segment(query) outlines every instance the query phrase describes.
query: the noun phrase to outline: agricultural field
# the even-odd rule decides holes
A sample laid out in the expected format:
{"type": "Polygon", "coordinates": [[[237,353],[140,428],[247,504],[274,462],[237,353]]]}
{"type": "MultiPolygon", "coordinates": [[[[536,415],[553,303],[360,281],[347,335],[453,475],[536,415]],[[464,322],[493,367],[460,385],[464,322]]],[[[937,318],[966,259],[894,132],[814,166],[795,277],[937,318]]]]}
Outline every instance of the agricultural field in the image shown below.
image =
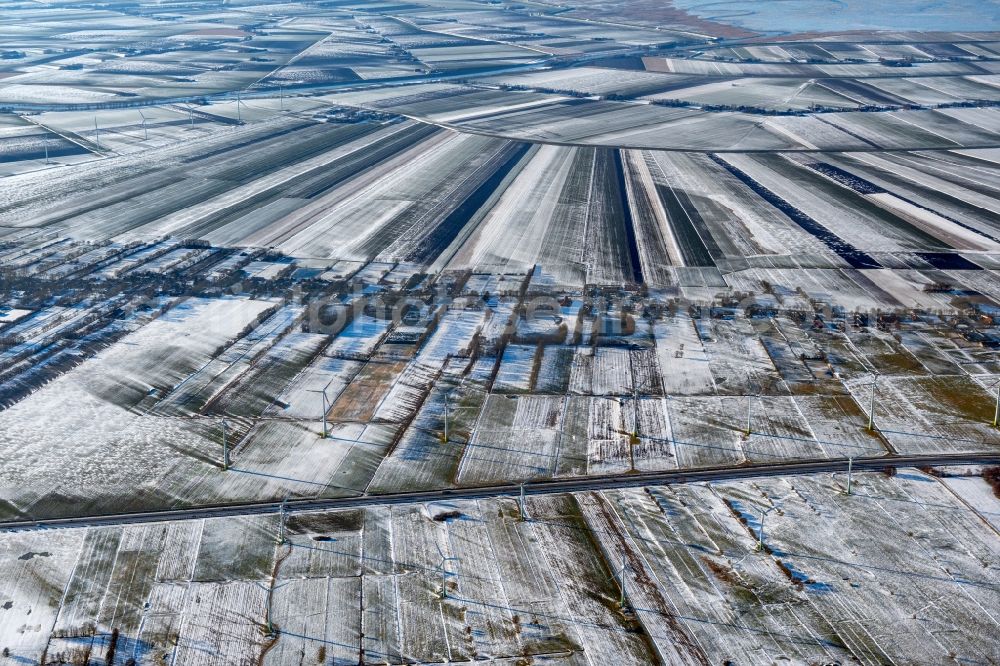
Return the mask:
{"type": "Polygon", "coordinates": [[[511,497],[375,506],[354,509],[0,534],[3,608],[0,635],[4,663],[97,660],[113,663],[399,663],[538,658],[556,664],[589,659],[634,664],[786,659],[791,661],[942,662],[950,658],[988,662],[993,657],[991,608],[997,606],[997,536],[985,519],[1000,514],[1000,503],[973,470],[926,472],[906,468],[854,474],[850,496],[842,474],[661,486],[572,494],[529,495],[523,505],[511,497]],[[871,630],[891,623],[892,633],[871,630]]]}
{"type": "MultiPolygon", "coordinates": [[[[994,265],[1000,242],[1000,214],[994,202],[1000,171],[991,151],[967,150],[929,155],[917,153],[831,153],[819,155],[764,153],[699,153],[543,145],[446,130],[411,121],[315,124],[287,115],[148,150],[138,165],[126,153],[67,169],[55,168],[9,176],[0,195],[0,237],[20,248],[37,235],[54,235],[78,242],[129,246],[169,236],[245,251],[271,247],[291,259],[343,277],[346,267],[402,262],[434,271],[465,270],[496,275],[543,270],[554,289],[643,282],[657,288],[680,288],[685,295],[712,298],[722,288],[766,293],[779,283],[793,290],[811,282],[847,306],[874,301],[885,307],[948,308],[948,291],[928,293],[935,284],[963,285],[994,265]],[[86,188],[95,182],[104,184],[99,197],[86,188]]],[[[254,263],[248,274],[257,279],[281,278],[282,265],[254,263]]]]}
{"type": "Polygon", "coordinates": [[[496,1],[106,2],[93,4],[7,1],[0,10],[0,665],[319,665],[483,662],[517,664],[997,663],[1000,480],[1000,19],[961,0],[898,3],[901,21],[848,0],[823,13],[807,2],[496,1]]]}
{"type": "MultiPolygon", "coordinates": [[[[522,277],[520,295],[447,298],[447,286],[438,295],[405,266],[377,265],[356,274],[353,292],[325,305],[303,301],[304,289],[329,290],[329,282],[311,277],[297,283],[287,268],[277,277],[249,277],[225,252],[163,244],[76,254],[71,243],[47,243],[27,256],[59,264],[55,256],[94,257],[102,268],[90,279],[90,289],[125,289],[106,303],[86,301],[39,308],[23,298],[0,321],[3,447],[4,515],[10,519],[295,498],[334,498],[645,472],[903,455],[996,454],[1000,440],[991,424],[998,366],[982,342],[992,331],[956,311],[866,322],[844,312],[825,321],[819,294],[793,292],[770,282],[771,299],[753,298],[728,308],[703,306],[662,310],[660,295],[632,296],[627,303],[533,296],[534,274],[522,277]],[[236,295],[170,296],[144,301],[122,284],[176,289],[180,276],[228,263],[232,267],[219,284],[236,295]],[[397,273],[405,290],[376,284],[397,273]],[[285,298],[274,291],[280,280],[296,286],[285,298]],[[796,308],[821,308],[809,319],[796,308]]],[[[445,271],[442,284],[479,293],[467,273],[445,271]]]]}

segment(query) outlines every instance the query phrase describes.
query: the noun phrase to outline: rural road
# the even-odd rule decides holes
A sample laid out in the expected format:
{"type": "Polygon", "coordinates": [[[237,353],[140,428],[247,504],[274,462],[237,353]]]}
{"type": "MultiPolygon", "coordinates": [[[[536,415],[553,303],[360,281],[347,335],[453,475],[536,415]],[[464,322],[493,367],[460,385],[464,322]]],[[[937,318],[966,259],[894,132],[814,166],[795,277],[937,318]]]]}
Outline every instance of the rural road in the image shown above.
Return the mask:
{"type": "MultiPolygon", "coordinates": [[[[847,471],[848,459],[800,461],[763,465],[690,469],[608,476],[579,477],[524,483],[525,495],[538,495],[686,483],[847,471]]],[[[37,520],[0,521],[0,531],[13,531],[102,526],[274,513],[281,511],[282,501],[268,501],[140,512],[37,520]]],[[[498,485],[323,499],[288,499],[285,505],[288,512],[296,512],[437,501],[481,499],[500,496],[516,496],[522,491],[519,484],[498,485]]],[[[973,464],[1000,464],[1000,453],[969,453],[870,457],[853,459],[853,468],[857,470],[881,469],[887,466],[902,467],[916,467],[973,464]]]]}

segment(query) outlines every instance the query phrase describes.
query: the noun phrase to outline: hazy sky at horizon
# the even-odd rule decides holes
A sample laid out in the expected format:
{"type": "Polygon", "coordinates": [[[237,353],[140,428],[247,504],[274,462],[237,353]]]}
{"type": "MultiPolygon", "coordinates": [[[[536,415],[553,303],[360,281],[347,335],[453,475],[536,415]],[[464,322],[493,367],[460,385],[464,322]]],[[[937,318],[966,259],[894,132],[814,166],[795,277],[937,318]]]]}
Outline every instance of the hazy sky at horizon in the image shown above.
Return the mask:
{"type": "Polygon", "coordinates": [[[761,32],[790,32],[880,29],[891,30],[1000,30],[1000,0],[708,0],[673,0],[674,6],[702,18],[707,18],[761,32]]]}

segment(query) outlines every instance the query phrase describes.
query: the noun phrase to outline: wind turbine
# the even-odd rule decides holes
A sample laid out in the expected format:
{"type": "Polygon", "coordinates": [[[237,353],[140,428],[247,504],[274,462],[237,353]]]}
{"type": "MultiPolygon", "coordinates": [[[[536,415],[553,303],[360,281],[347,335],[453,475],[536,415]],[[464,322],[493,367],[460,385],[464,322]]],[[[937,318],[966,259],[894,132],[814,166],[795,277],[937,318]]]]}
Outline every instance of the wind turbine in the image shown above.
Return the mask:
{"type": "Polygon", "coordinates": [[[266,600],[266,627],[268,636],[273,636],[276,634],[272,619],[272,602],[273,592],[296,581],[289,580],[282,583],[267,587],[261,583],[256,581],[253,583],[267,593],[266,600]]]}
{"type": "Polygon", "coordinates": [[[1000,378],[995,384],[995,403],[994,416],[992,421],[992,425],[995,429],[1000,423],[1000,378]]]}
{"type": "Polygon", "coordinates": [[[146,123],[146,118],[141,110],[137,108],[137,112],[138,112],[142,119],[142,128],[144,132],[144,141],[148,141],[148,131],[146,123]]]}
{"type": "Polygon", "coordinates": [[[444,441],[446,444],[449,440],[448,424],[449,420],[449,399],[450,393],[446,391],[444,394],[444,441]]]}
{"type": "Polygon", "coordinates": [[[334,380],[332,378],[322,389],[308,389],[309,392],[317,393],[321,393],[322,411],[321,419],[322,427],[322,438],[324,439],[328,438],[328,426],[327,415],[330,408],[327,390],[334,380]]]}
{"type": "Polygon", "coordinates": [[[230,463],[230,457],[228,445],[228,425],[227,421],[224,417],[222,420],[222,434],[223,456],[223,467],[224,471],[229,469],[230,463]]]}
{"type": "Polygon", "coordinates": [[[757,550],[764,550],[764,525],[766,516],[772,511],[778,508],[778,505],[774,505],[765,510],[762,510],[760,517],[760,523],[758,533],[758,539],[757,550]]]}
{"type": "Polygon", "coordinates": [[[443,388],[441,389],[444,393],[444,411],[443,434],[443,443],[448,443],[449,437],[450,400],[455,392],[456,393],[461,389],[464,382],[464,378],[455,389],[449,392],[443,388]]]}
{"type": "MultiPolygon", "coordinates": [[[[985,388],[994,388],[995,402],[993,419],[991,425],[995,428],[1000,426],[1000,377],[998,377],[992,386],[987,385],[985,388]]],[[[973,360],[959,363],[958,365],[984,365],[983,361],[973,360]]],[[[998,354],[993,351],[993,365],[996,366],[998,362],[998,354]]]]}
{"type": "Polygon", "coordinates": [[[624,608],[626,604],[626,571],[628,567],[627,553],[623,548],[622,555],[622,563],[619,578],[620,595],[619,602],[619,608],[624,608]]]}
{"type": "Polygon", "coordinates": [[[441,560],[437,568],[440,572],[442,576],[441,587],[441,595],[442,599],[448,599],[447,584],[447,580],[449,573],[445,568],[445,563],[449,561],[460,561],[460,558],[456,557],[451,557],[445,556],[439,545],[435,540],[435,545],[441,560]]]}
{"type": "Polygon", "coordinates": [[[867,428],[869,431],[873,431],[875,426],[874,421],[876,394],[876,389],[878,378],[878,373],[873,371],[872,376],[870,399],[869,414],[867,428]]]}

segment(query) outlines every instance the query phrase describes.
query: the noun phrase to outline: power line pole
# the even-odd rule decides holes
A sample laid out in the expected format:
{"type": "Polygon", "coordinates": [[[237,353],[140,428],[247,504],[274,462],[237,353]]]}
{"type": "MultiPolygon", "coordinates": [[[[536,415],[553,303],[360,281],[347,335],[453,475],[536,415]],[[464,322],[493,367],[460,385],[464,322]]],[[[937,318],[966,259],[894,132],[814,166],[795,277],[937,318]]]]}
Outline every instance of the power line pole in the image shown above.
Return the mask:
{"type": "Polygon", "coordinates": [[[278,543],[283,545],[286,541],[285,526],[287,515],[287,496],[282,502],[279,513],[279,520],[278,543]]]}
{"type": "Polygon", "coordinates": [[[523,483],[520,483],[520,489],[519,504],[520,520],[524,521],[528,520],[525,505],[525,488],[523,483]]]}
{"type": "Polygon", "coordinates": [[[94,117],[95,137],[95,142],[98,148],[101,149],[100,140],[99,130],[97,116],[94,117]]]}
{"type": "Polygon", "coordinates": [[[853,457],[849,457],[848,462],[847,494],[852,495],[852,477],[853,457]]]}

